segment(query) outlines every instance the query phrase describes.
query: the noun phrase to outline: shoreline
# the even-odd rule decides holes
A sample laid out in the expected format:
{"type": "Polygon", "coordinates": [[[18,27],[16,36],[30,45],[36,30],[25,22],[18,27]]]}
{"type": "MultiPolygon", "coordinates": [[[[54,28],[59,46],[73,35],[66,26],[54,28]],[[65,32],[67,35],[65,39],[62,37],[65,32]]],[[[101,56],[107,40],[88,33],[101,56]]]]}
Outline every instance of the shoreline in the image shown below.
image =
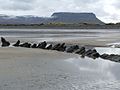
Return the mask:
{"type": "Polygon", "coordinates": [[[16,26],[12,25],[0,25],[0,29],[120,29],[120,25],[87,25],[73,26],[68,26],[70,25],[66,26],[51,26],[47,25],[49,26],[45,25],[40,26],[38,25],[22,25],[24,26],[20,25],[14,25],[16,26]]]}

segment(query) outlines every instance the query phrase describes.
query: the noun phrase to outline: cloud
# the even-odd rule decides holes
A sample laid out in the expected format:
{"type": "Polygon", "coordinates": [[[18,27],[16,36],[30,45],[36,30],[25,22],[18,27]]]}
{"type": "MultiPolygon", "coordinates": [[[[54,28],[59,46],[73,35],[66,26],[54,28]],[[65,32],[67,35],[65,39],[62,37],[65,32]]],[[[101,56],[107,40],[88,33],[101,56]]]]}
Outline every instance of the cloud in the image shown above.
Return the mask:
{"type": "Polygon", "coordinates": [[[0,0],[0,3],[3,3],[0,5],[0,9],[3,10],[12,10],[10,11],[15,10],[15,11],[18,10],[30,10],[34,7],[32,6],[35,0],[0,0]]]}
{"type": "Polygon", "coordinates": [[[113,21],[114,22],[118,22],[120,19],[120,1],[118,0],[0,0],[0,3],[2,3],[0,6],[0,13],[6,14],[19,15],[25,15],[29,14],[32,15],[45,16],[49,16],[54,12],[92,12],[96,14],[98,18],[99,18],[105,22],[109,22],[113,21]]]}

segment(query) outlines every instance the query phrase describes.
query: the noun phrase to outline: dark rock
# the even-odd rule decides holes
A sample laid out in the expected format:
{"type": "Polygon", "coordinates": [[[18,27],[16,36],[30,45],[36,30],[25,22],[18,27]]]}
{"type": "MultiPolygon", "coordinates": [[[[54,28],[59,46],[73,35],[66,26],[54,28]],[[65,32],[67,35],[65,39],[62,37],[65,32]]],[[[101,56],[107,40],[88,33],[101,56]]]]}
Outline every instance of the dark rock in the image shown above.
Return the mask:
{"type": "Polygon", "coordinates": [[[107,54],[104,54],[100,56],[102,59],[110,60],[116,62],[120,62],[120,55],[110,54],[111,55],[107,54]]]}
{"type": "Polygon", "coordinates": [[[100,57],[100,55],[97,51],[96,49],[91,50],[90,48],[89,50],[88,50],[84,53],[86,57],[87,56],[91,58],[95,59],[99,57],[100,57]]]}
{"type": "Polygon", "coordinates": [[[96,52],[97,53],[92,53],[90,57],[94,59],[101,57],[100,56],[100,54],[96,52]]]}
{"type": "Polygon", "coordinates": [[[52,44],[51,44],[45,48],[48,50],[52,49],[52,44]]]}
{"type": "Polygon", "coordinates": [[[91,56],[91,55],[93,52],[93,50],[89,49],[89,50],[85,52],[85,56],[91,56]]]}
{"type": "Polygon", "coordinates": [[[28,42],[24,42],[26,43],[20,44],[20,47],[24,47],[28,45],[28,42]]]}
{"type": "Polygon", "coordinates": [[[77,45],[73,45],[75,46],[69,46],[71,47],[67,48],[66,52],[71,53],[77,50],[78,48],[79,50],[79,46],[77,45]]]}
{"type": "Polygon", "coordinates": [[[30,48],[31,46],[31,44],[27,42],[24,43],[19,45],[21,46],[19,47],[23,47],[30,48]]]}
{"type": "Polygon", "coordinates": [[[59,51],[63,51],[64,52],[66,48],[65,43],[64,43],[60,45],[57,50],[59,51]]]}
{"type": "Polygon", "coordinates": [[[27,48],[31,48],[31,44],[29,42],[27,48]]]}
{"type": "Polygon", "coordinates": [[[110,56],[107,54],[103,54],[99,56],[103,59],[109,59],[110,56]]]}
{"type": "Polygon", "coordinates": [[[10,45],[10,43],[9,42],[4,39],[6,38],[1,37],[2,47],[6,47],[10,45]]]}
{"type": "Polygon", "coordinates": [[[20,40],[19,40],[14,44],[13,45],[13,46],[18,47],[20,44],[20,40]]]}
{"type": "Polygon", "coordinates": [[[64,52],[66,50],[66,46],[62,47],[59,51],[60,51],[64,52]]]}
{"type": "Polygon", "coordinates": [[[89,50],[85,52],[85,56],[87,56],[93,58],[98,58],[100,56],[96,49],[91,50],[90,48],[89,50]]]}
{"type": "Polygon", "coordinates": [[[38,45],[38,48],[45,49],[45,48],[47,45],[46,41],[43,42],[38,45]]]}
{"type": "Polygon", "coordinates": [[[30,47],[33,48],[37,48],[37,44],[34,44],[30,47]]]}
{"type": "Polygon", "coordinates": [[[85,47],[82,47],[79,49],[74,53],[79,54],[80,54],[80,55],[85,53],[86,49],[85,51],[85,47]]]}
{"type": "Polygon", "coordinates": [[[93,49],[93,52],[97,52],[97,50],[95,49],[93,49]]]}
{"type": "Polygon", "coordinates": [[[59,43],[55,45],[54,45],[52,49],[53,50],[58,50],[59,46],[60,48],[60,43],[59,43]]]}
{"type": "Polygon", "coordinates": [[[38,49],[41,45],[41,44],[40,42],[37,47],[38,49]]]}

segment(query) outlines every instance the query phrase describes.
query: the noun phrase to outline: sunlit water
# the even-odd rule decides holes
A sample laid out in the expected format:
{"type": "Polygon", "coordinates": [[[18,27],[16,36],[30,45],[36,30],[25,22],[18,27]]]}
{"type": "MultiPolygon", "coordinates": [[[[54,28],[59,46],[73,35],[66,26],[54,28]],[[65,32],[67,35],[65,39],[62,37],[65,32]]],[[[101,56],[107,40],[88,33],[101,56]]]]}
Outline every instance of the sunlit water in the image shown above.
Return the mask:
{"type": "MultiPolygon", "coordinates": [[[[116,34],[120,33],[120,30],[118,29],[119,30],[115,29],[117,30],[110,29],[112,30],[108,29],[110,30],[104,29],[96,29],[98,30],[94,29],[0,29],[0,36],[2,36],[10,38],[22,38],[29,39],[40,40],[38,41],[43,40],[50,41],[55,40],[53,41],[66,40],[82,39],[87,38],[87,39],[91,38],[104,37],[112,35],[118,35],[116,34]]],[[[98,41],[100,40],[102,39],[98,39],[98,41]]]]}

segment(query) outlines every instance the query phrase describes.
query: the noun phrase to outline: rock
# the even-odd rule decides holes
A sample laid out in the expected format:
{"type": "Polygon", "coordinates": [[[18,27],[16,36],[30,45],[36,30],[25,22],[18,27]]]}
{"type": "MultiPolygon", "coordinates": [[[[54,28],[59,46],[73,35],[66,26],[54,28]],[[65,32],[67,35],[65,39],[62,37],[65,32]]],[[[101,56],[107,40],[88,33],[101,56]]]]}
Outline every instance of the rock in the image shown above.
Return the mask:
{"type": "Polygon", "coordinates": [[[19,45],[22,47],[30,48],[31,46],[31,44],[27,42],[24,43],[19,45]]]}
{"type": "Polygon", "coordinates": [[[120,55],[110,54],[111,55],[107,54],[104,54],[100,56],[102,59],[110,60],[116,62],[120,62],[120,55]]]}
{"type": "Polygon", "coordinates": [[[91,56],[91,55],[93,52],[93,50],[89,49],[89,50],[85,52],[85,56],[91,56]]]}
{"type": "Polygon", "coordinates": [[[86,49],[85,51],[85,47],[82,47],[79,49],[74,53],[79,54],[80,54],[80,55],[85,53],[86,49]]]}
{"type": "Polygon", "coordinates": [[[59,43],[55,45],[54,45],[52,49],[53,50],[58,50],[59,46],[60,48],[60,43],[59,43]]]}
{"type": "Polygon", "coordinates": [[[90,48],[89,50],[85,52],[85,56],[87,56],[91,58],[95,59],[99,57],[100,57],[100,55],[97,51],[96,49],[91,50],[90,48]]]}
{"type": "Polygon", "coordinates": [[[92,53],[90,57],[94,59],[95,59],[100,57],[100,54],[96,52],[94,53],[92,53]]]}
{"type": "Polygon", "coordinates": [[[1,37],[2,47],[6,47],[10,45],[10,43],[9,42],[4,39],[6,38],[1,37]]]}
{"type": "Polygon", "coordinates": [[[59,49],[61,50],[58,50],[64,52],[66,50],[66,46],[65,46],[59,49]]]}
{"type": "Polygon", "coordinates": [[[66,52],[71,53],[77,50],[78,48],[79,50],[79,46],[77,45],[73,45],[75,46],[69,46],[71,47],[67,48],[66,52]]]}
{"type": "Polygon", "coordinates": [[[103,54],[99,56],[103,59],[109,59],[110,56],[107,54],[103,54]]]}
{"type": "Polygon", "coordinates": [[[24,47],[28,45],[28,42],[24,42],[26,43],[20,44],[20,47],[24,47]]]}
{"type": "Polygon", "coordinates": [[[33,48],[37,48],[37,44],[34,44],[30,47],[33,48]]]}
{"type": "Polygon", "coordinates": [[[38,48],[45,49],[45,48],[47,45],[46,41],[43,42],[38,45],[38,48]]]}
{"type": "Polygon", "coordinates": [[[90,48],[89,50],[85,52],[85,56],[86,56],[96,59],[96,58],[100,57],[100,55],[97,51],[96,49],[91,50],[90,48]]]}
{"type": "Polygon", "coordinates": [[[59,51],[63,51],[64,52],[66,48],[65,43],[64,43],[60,45],[57,50],[59,51]]]}
{"type": "Polygon", "coordinates": [[[13,45],[13,46],[18,47],[20,44],[20,40],[19,40],[14,44],[13,45]]]}
{"type": "Polygon", "coordinates": [[[52,49],[52,44],[51,44],[45,48],[48,50],[52,49]]]}
{"type": "Polygon", "coordinates": [[[31,44],[29,42],[27,48],[31,48],[31,44]]]}
{"type": "Polygon", "coordinates": [[[38,49],[41,45],[41,44],[40,42],[37,47],[38,49]]]}
{"type": "Polygon", "coordinates": [[[93,49],[93,52],[97,52],[97,50],[95,49],[93,49]]]}

